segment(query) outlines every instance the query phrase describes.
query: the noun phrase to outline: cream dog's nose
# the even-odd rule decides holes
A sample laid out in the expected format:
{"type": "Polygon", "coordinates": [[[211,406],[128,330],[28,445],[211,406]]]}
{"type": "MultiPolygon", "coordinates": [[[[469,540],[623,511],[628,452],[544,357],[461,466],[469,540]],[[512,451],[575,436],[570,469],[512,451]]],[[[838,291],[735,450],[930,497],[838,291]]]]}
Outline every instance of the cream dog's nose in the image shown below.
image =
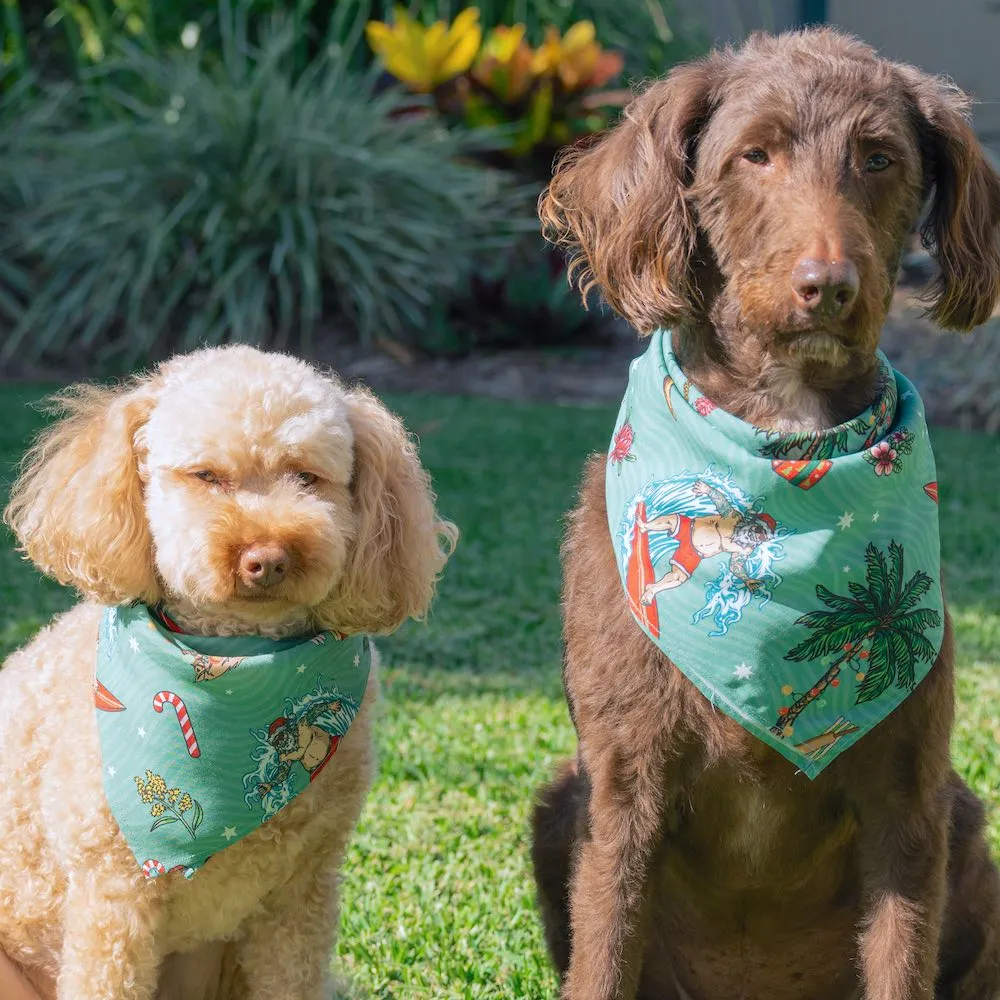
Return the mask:
{"type": "Polygon", "coordinates": [[[267,587],[282,581],[289,567],[290,561],[288,554],[284,548],[276,543],[267,542],[250,546],[241,554],[238,571],[241,580],[246,586],[267,587]]]}

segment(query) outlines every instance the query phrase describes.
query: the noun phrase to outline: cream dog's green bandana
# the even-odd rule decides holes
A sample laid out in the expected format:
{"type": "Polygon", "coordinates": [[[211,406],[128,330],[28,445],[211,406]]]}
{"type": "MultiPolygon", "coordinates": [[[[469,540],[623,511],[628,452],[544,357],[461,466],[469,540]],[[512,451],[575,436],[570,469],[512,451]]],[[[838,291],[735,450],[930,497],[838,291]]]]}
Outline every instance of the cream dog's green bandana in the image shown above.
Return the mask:
{"type": "Polygon", "coordinates": [[[325,631],[307,639],[274,640],[255,637],[210,637],[176,634],[166,629],[142,603],[105,609],[99,632],[95,693],[105,792],[109,806],[139,864],[149,878],[180,870],[189,878],[210,856],[255,830],[307,787],[327,765],[359,709],[367,686],[371,656],[368,638],[325,631]]]}
{"type": "Polygon", "coordinates": [[[763,431],[722,411],[687,381],[670,349],[669,333],[657,332],[645,354],[633,361],[607,464],[606,489],[609,526],[629,607],[640,626],[712,703],[799,766],[811,778],[889,714],[930,670],[943,638],[936,474],[921,401],[915,389],[880,356],[880,390],[874,406],[849,422],[812,435],[763,431]]]}

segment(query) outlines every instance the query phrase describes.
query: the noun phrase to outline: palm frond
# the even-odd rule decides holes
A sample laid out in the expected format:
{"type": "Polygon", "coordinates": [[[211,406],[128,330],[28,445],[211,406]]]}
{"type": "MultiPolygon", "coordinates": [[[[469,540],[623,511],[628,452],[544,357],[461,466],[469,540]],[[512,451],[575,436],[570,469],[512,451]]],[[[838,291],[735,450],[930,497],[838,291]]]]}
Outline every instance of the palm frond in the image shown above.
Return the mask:
{"type": "Polygon", "coordinates": [[[938,652],[933,643],[921,633],[908,631],[899,631],[900,636],[907,644],[915,661],[920,660],[931,663],[936,657],[938,652]]]}
{"type": "Polygon", "coordinates": [[[894,609],[897,614],[907,611],[914,607],[929,590],[933,582],[930,576],[921,571],[917,571],[901,590],[900,594],[895,604],[894,609]]]}
{"type": "Polygon", "coordinates": [[[889,574],[884,554],[873,543],[869,543],[865,548],[866,577],[872,598],[880,614],[884,614],[889,606],[889,597],[890,585],[889,574]]]}
{"type": "Polygon", "coordinates": [[[903,586],[903,566],[904,558],[903,547],[893,539],[889,545],[888,601],[888,606],[894,608],[898,606],[903,586]]]}
{"type": "Polygon", "coordinates": [[[871,606],[867,590],[864,591],[865,599],[857,596],[853,599],[836,594],[823,585],[816,585],[816,595],[824,604],[842,613],[864,615],[870,614],[874,610],[871,606]]]}
{"type": "Polygon", "coordinates": [[[860,704],[877,699],[892,685],[896,677],[896,667],[894,661],[894,650],[888,634],[885,630],[879,630],[871,640],[869,655],[865,677],[859,686],[855,703],[860,704]]]}
{"type": "Polygon", "coordinates": [[[877,618],[882,613],[877,598],[870,589],[855,581],[849,581],[848,586],[850,593],[854,595],[855,599],[869,609],[870,613],[877,618]]]}
{"type": "Polygon", "coordinates": [[[866,633],[866,624],[853,623],[831,627],[824,627],[810,636],[785,654],[785,659],[799,662],[818,659],[843,650],[844,646],[849,643],[855,645],[861,642],[866,633]]]}
{"type": "Polygon", "coordinates": [[[938,627],[941,623],[941,615],[936,609],[920,608],[909,612],[903,615],[893,617],[890,627],[913,632],[922,633],[928,629],[938,627]]]}

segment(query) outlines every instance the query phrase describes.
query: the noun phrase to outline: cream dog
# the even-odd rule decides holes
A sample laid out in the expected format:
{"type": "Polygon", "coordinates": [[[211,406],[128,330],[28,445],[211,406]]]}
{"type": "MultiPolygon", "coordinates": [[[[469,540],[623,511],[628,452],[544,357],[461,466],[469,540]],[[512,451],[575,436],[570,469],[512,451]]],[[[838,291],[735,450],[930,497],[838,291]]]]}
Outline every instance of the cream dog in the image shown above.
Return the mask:
{"type": "MultiPolygon", "coordinates": [[[[196,635],[285,637],[331,631],[384,635],[427,610],[457,530],[436,516],[429,480],[400,421],[364,389],[350,389],[292,357],[234,346],[179,356],[115,389],[79,386],[56,398],[60,416],[27,455],[5,516],[27,556],[43,571],[86,597],[8,659],[0,676],[0,950],[45,996],[66,1000],[318,1000],[329,995],[328,971],[338,912],[338,871],[373,775],[372,704],[376,696],[375,662],[361,707],[322,774],[265,824],[215,855],[189,880],[178,872],[148,879],[123,837],[103,793],[94,690],[96,641],[103,607],[137,601],[162,610],[181,632],[196,635]]],[[[0,955],[0,976],[11,971],[0,955]]]]}

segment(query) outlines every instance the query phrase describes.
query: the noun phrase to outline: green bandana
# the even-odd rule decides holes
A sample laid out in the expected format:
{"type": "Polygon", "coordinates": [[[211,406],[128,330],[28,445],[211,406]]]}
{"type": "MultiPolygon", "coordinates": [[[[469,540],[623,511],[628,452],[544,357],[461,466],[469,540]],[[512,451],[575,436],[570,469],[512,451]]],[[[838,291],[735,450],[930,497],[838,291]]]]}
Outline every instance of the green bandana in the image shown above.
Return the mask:
{"type": "Polygon", "coordinates": [[[110,809],[138,862],[148,877],[181,870],[188,878],[212,855],[252,832],[304,790],[330,760],[359,709],[365,692],[371,663],[368,637],[322,632],[308,639],[274,640],[256,637],[211,637],[174,634],[152,615],[145,605],[106,608],[99,631],[95,694],[105,793],[110,809]]]}
{"type": "Polygon", "coordinates": [[[880,391],[872,408],[838,427],[812,434],[769,433],[719,410],[686,379],[670,349],[669,333],[656,332],[645,355],[633,361],[608,460],[606,486],[609,526],[630,610],[643,630],[713,704],[793,762],[811,778],[889,714],[930,670],[943,638],[936,474],[921,402],[915,388],[880,355],[880,391]]]}

